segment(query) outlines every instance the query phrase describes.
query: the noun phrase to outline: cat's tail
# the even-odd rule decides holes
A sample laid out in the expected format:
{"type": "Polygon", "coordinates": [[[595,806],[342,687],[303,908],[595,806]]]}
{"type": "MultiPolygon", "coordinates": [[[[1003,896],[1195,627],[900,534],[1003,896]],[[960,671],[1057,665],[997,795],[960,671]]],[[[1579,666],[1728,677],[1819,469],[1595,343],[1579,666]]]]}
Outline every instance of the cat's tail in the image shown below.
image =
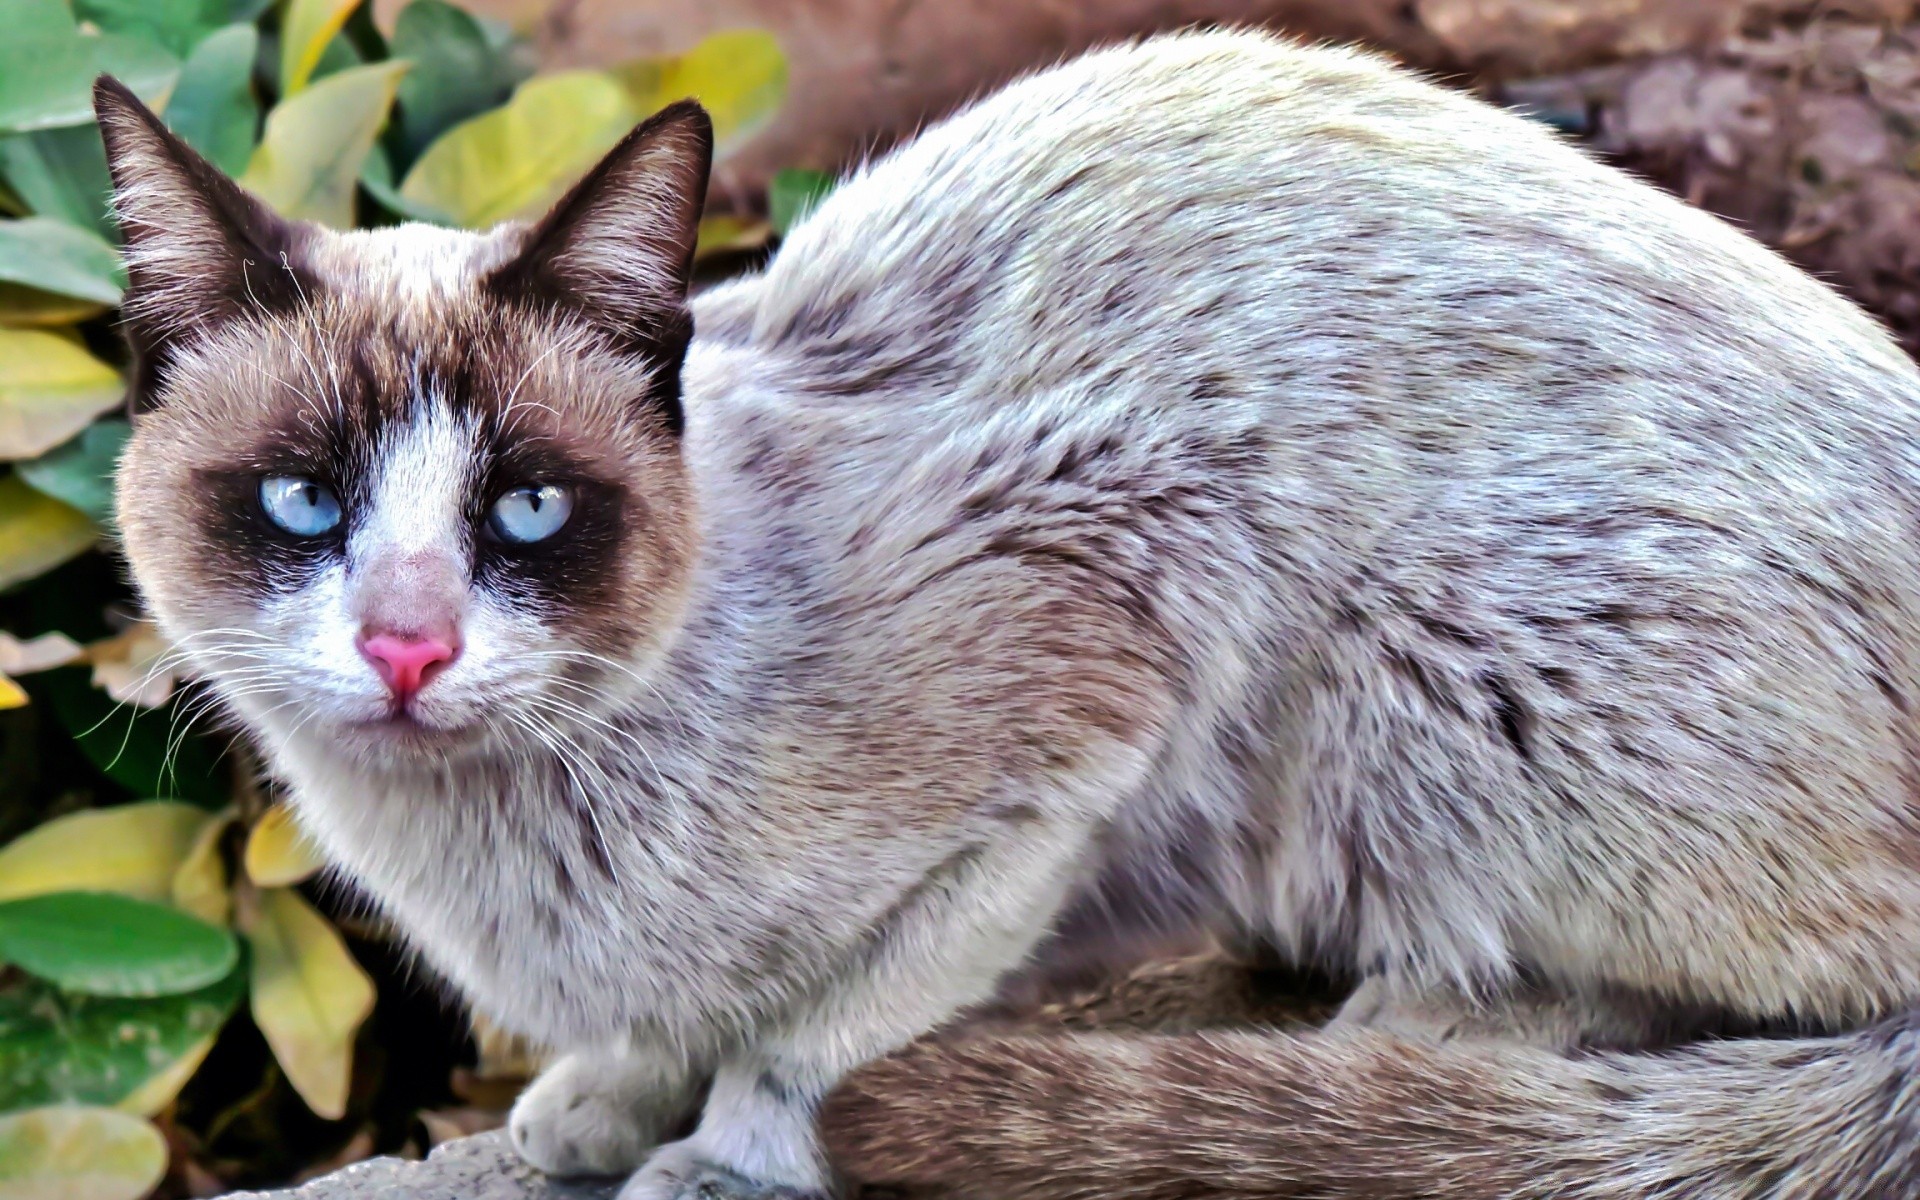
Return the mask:
{"type": "Polygon", "coordinates": [[[1569,1056],[1489,1043],[1418,1044],[1362,1028],[1303,1034],[1264,1033],[999,1035],[922,1043],[857,1073],[830,1098],[822,1118],[829,1148],[841,1169],[864,1183],[944,1186],[995,1200],[1184,1200],[1200,1196],[1391,1200],[1773,1200],[1899,1199],[1920,1197],[1920,1013],[1831,1039],[1718,1041],[1657,1054],[1598,1053],[1569,1056]]]}

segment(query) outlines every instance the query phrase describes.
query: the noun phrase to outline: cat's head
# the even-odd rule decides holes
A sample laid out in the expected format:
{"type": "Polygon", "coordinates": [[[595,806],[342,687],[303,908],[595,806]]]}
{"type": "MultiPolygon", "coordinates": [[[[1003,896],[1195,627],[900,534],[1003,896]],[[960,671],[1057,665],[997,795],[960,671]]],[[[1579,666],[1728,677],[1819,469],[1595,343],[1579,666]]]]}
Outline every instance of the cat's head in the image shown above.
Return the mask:
{"type": "Polygon", "coordinates": [[[571,724],[672,637],[695,553],[695,516],[681,456],[680,370],[692,329],[685,296],[712,145],[709,120],[696,104],[673,105],[634,131],[542,220],[477,234],[418,225],[343,233],[280,218],[174,137],[129,91],[106,79],[95,92],[131,274],[123,320],[135,357],[131,394],[136,429],[119,471],[118,519],[137,582],[150,611],[201,675],[253,724],[311,728],[373,757],[449,751],[571,724]]]}

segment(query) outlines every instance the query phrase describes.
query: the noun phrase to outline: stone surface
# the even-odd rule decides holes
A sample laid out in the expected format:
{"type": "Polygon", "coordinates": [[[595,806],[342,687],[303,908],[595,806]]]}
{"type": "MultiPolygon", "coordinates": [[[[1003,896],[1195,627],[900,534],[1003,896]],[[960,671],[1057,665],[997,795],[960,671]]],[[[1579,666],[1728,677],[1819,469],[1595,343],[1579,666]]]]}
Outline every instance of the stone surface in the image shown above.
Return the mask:
{"type": "MultiPolygon", "coordinates": [[[[1272,1026],[1325,1020],[1339,996],[1324,993],[1321,984],[1293,973],[1260,968],[1231,957],[1207,939],[1174,938],[1105,942],[1111,960],[1092,953],[1035,973],[975,1017],[986,1022],[1016,1021],[1035,1030],[1131,1027],[1166,1030],[1255,1025],[1272,1026]]],[[[356,1164],[297,1188],[226,1195],[222,1200],[612,1200],[620,1180],[557,1181],[521,1163],[501,1129],[444,1142],[424,1162],[382,1158],[356,1164]]],[[[869,1190],[856,1194],[868,1200],[935,1200],[936,1194],[869,1190]]]]}
{"type": "Polygon", "coordinates": [[[296,1188],[266,1192],[231,1193],[224,1200],[611,1200],[617,1190],[619,1180],[554,1181],[520,1161],[501,1130],[448,1142],[436,1148],[424,1162],[382,1157],[359,1163],[296,1188]]]}

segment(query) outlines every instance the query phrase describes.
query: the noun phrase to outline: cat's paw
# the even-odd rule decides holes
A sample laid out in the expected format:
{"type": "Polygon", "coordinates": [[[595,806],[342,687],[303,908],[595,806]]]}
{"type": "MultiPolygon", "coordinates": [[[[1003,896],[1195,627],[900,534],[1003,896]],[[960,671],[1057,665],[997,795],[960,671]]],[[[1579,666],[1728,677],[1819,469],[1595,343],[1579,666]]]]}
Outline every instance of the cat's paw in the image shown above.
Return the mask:
{"type": "Polygon", "coordinates": [[[637,1169],[688,1110],[688,1098],[652,1064],[607,1056],[569,1055],[548,1068],[520,1095],[508,1118],[508,1132],[514,1148],[526,1161],[545,1172],[558,1176],[627,1174],[637,1169]]]}
{"type": "Polygon", "coordinates": [[[663,1145],[621,1189],[615,1200],[832,1200],[828,1189],[757,1181],[735,1170],[706,1160],[692,1143],[685,1141],[663,1145]]]}

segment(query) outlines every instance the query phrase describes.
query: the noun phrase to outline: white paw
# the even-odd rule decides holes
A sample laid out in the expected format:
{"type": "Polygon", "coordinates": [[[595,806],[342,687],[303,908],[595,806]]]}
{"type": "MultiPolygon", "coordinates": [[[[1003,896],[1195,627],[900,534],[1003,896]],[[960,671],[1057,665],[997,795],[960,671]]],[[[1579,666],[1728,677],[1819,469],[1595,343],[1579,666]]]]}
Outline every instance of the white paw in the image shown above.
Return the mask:
{"type": "Polygon", "coordinates": [[[509,1137],[518,1153],[529,1163],[553,1175],[621,1175],[635,1170],[686,1111],[688,1100],[685,1090],[648,1064],[606,1056],[568,1055],[540,1075],[517,1100],[508,1118],[509,1137]]]}
{"type": "Polygon", "coordinates": [[[646,1163],[620,1190],[615,1200],[829,1200],[826,1190],[757,1181],[726,1167],[707,1161],[690,1139],[661,1146],[646,1163]]]}

